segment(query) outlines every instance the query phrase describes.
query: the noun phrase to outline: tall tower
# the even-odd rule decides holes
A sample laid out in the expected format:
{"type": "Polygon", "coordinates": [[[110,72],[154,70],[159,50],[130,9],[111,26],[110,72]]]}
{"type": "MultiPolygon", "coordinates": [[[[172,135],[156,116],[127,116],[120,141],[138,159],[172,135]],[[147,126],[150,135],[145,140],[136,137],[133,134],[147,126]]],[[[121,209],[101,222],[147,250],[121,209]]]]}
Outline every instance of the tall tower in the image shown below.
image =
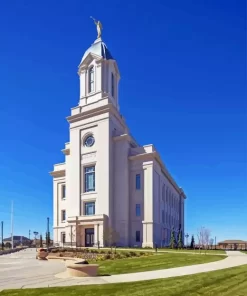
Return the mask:
{"type": "Polygon", "coordinates": [[[80,80],[80,99],[79,104],[82,108],[81,113],[84,109],[89,110],[96,107],[111,103],[119,110],[118,91],[118,85],[120,78],[120,76],[117,64],[107,47],[100,37],[96,39],[94,43],[91,46],[84,54],[80,63],[78,72],[80,80]]]}
{"type": "MultiPolygon", "coordinates": [[[[101,37],[98,30],[98,37],[91,46],[87,49],[82,58],[78,68],[78,73],[80,81],[80,96],[78,105],[71,109],[71,116],[67,117],[70,127],[70,141],[67,146],[66,155],[66,193],[69,198],[63,205],[66,210],[67,222],[66,238],[70,233],[70,226],[77,224],[77,233],[76,237],[77,243],[82,245],[89,240],[86,238],[92,234],[94,242],[100,241],[101,245],[103,244],[103,231],[109,227],[114,227],[115,219],[115,207],[120,204],[115,202],[116,195],[120,196],[115,186],[116,183],[125,184],[128,182],[128,155],[129,147],[126,139],[114,140],[114,137],[122,135],[129,131],[119,110],[118,87],[120,76],[117,64],[101,37]],[[115,175],[116,170],[115,165],[122,169],[125,167],[125,175],[121,174],[115,175]],[[118,163],[121,161],[121,157],[124,157],[125,163],[119,167],[118,163]],[[88,207],[93,214],[89,216],[88,207]],[[124,149],[124,153],[120,153],[120,149],[124,149]],[[127,179],[125,183],[121,183],[123,179],[127,179]],[[125,146],[121,143],[125,141],[125,146]]],[[[125,193],[121,198],[124,202],[128,197],[128,186],[125,186],[124,190],[119,190],[125,193]]],[[[127,221],[128,210],[128,203],[122,220],[127,221]]],[[[128,230],[128,222],[125,222],[124,229],[128,230]]]]}

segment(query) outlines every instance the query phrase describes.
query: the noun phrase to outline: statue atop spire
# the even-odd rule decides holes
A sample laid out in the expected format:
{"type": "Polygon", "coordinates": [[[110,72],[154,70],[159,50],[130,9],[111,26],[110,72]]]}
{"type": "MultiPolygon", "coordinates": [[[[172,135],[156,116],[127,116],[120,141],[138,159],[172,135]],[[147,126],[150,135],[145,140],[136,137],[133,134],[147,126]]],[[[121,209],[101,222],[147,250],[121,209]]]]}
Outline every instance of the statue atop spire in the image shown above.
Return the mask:
{"type": "Polygon", "coordinates": [[[98,38],[96,39],[101,38],[103,27],[100,21],[98,19],[98,21],[94,18],[91,16],[89,17],[92,18],[96,26],[98,35],[97,37],[98,38]]]}

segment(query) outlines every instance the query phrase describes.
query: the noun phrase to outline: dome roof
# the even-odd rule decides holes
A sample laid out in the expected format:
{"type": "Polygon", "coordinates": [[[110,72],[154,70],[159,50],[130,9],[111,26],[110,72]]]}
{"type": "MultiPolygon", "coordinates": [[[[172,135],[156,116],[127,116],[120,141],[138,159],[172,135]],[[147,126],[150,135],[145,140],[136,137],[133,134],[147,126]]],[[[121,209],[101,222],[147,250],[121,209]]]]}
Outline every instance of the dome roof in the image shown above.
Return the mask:
{"type": "Polygon", "coordinates": [[[107,60],[114,59],[111,54],[106,45],[102,40],[103,39],[99,38],[95,40],[95,41],[91,46],[91,47],[87,49],[82,58],[81,63],[83,62],[89,53],[91,53],[100,56],[105,59],[107,60]]]}

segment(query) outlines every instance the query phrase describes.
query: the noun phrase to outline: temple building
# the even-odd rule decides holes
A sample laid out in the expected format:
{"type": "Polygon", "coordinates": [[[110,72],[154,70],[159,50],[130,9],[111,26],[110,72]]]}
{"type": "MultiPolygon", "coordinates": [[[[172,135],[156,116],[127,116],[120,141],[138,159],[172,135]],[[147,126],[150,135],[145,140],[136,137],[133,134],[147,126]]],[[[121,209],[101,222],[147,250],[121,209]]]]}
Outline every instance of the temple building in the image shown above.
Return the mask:
{"type": "Polygon", "coordinates": [[[153,144],[140,146],[131,135],[124,118],[121,114],[118,89],[120,78],[118,64],[102,39],[98,27],[98,37],[94,42],[85,52],[79,65],[78,72],[80,83],[80,96],[78,106],[71,108],[71,115],[67,117],[70,139],[62,151],[65,156],[65,163],[55,164],[51,174],[53,178],[53,201],[54,211],[53,234],[54,244],[60,245],[83,246],[105,246],[113,243],[119,246],[136,246],[149,247],[169,245],[170,237],[173,228],[177,234],[180,229],[184,234],[184,202],[186,197],[183,191],[176,183],[162,161],[158,152],[153,144]]]}

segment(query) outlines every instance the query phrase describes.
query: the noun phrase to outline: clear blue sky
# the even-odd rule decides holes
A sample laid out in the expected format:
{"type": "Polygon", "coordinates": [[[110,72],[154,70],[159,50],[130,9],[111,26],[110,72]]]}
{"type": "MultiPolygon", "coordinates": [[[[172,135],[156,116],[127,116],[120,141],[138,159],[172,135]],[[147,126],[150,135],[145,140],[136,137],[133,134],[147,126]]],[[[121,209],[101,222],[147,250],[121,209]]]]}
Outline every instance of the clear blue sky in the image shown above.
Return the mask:
{"type": "Polygon", "coordinates": [[[5,221],[5,236],[10,235],[10,200],[15,202],[14,233],[28,236],[28,230],[45,233],[47,216],[52,217],[52,179],[49,175],[54,163],[64,162],[64,157],[60,151],[69,139],[68,124],[64,118],[70,114],[70,108],[77,105],[79,97],[79,82],[77,74],[77,67],[84,52],[96,38],[95,26],[89,16],[99,18],[103,24],[103,38],[118,63],[121,75],[120,92],[120,107],[133,135],[141,145],[154,143],[165,163],[179,185],[183,187],[188,197],[186,201],[186,230],[191,236],[201,226],[209,227],[218,241],[229,238],[247,239],[247,203],[246,108],[245,69],[246,65],[245,30],[245,1],[165,1],[81,1],[77,0],[65,1],[1,1],[0,8],[0,139],[0,219],[5,221]]]}

